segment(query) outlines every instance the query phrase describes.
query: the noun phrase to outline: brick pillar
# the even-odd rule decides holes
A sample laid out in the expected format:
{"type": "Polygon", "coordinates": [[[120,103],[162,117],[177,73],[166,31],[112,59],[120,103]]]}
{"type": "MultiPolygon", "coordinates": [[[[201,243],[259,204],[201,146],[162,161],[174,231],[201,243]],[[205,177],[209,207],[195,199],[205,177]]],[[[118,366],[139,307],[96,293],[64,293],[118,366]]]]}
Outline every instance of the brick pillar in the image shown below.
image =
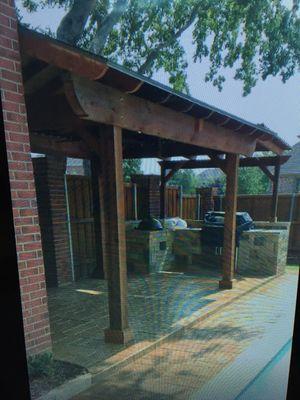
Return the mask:
{"type": "Polygon", "coordinates": [[[138,194],[138,206],[139,210],[138,217],[140,218],[144,218],[150,215],[153,217],[160,217],[160,175],[148,175],[136,174],[131,177],[132,182],[137,184],[139,193],[138,194]]]}
{"type": "Polygon", "coordinates": [[[26,346],[28,355],[52,349],[51,344],[48,311],[42,249],[36,199],[35,185],[30,154],[30,145],[23,89],[16,12],[13,0],[0,0],[0,87],[2,103],[6,146],[8,161],[16,241],[24,326],[26,346]]]}
{"type": "Polygon", "coordinates": [[[39,216],[41,229],[45,268],[47,286],[58,286],[72,282],[72,275],[67,220],[67,210],[64,178],[66,167],[66,158],[57,156],[47,155],[46,157],[32,158],[33,163],[36,186],[39,216]]]}
{"type": "Polygon", "coordinates": [[[200,194],[201,219],[203,219],[206,212],[215,210],[214,209],[214,196],[216,196],[218,192],[218,188],[214,187],[211,187],[207,188],[197,188],[196,191],[197,194],[200,194]]]}

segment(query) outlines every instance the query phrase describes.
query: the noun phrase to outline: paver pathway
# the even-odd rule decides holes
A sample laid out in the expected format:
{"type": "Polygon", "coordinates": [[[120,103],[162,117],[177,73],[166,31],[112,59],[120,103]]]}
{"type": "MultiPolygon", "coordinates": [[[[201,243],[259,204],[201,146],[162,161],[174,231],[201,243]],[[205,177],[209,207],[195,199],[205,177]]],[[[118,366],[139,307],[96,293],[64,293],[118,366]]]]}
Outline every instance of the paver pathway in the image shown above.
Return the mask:
{"type": "MultiPolygon", "coordinates": [[[[126,400],[157,399],[161,400],[170,399],[189,399],[203,385],[237,357],[251,342],[268,333],[280,318],[286,318],[286,329],[292,333],[298,277],[298,273],[288,273],[272,281],[234,302],[221,311],[185,330],[181,337],[171,340],[140,358],[122,367],[116,372],[95,385],[85,392],[75,396],[73,400],[94,400],[111,399],[126,400]]],[[[280,335],[280,331],[273,334],[280,335]]]]}

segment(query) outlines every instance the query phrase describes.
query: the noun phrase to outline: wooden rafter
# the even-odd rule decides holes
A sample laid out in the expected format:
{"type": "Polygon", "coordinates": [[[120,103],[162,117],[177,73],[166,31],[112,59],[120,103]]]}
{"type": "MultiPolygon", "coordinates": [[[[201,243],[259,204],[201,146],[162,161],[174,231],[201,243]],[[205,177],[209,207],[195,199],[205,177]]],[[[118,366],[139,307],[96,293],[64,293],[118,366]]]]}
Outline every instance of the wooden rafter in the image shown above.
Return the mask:
{"type": "Polygon", "coordinates": [[[71,71],[82,76],[84,76],[90,79],[98,79],[105,74],[108,68],[106,64],[94,58],[88,57],[82,52],[80,54],[74,47],[73,51],[61,43],[59,45],[51,40],[45,40],[39,35],[22,28],[20,30],[20,43],[21,53],[56,66],[64,70],[71,71]]]}
{"type": "Polygon", "coordinates": [[[56,67],[52,65],[48,65],[48,66],[44,68],[40,71],[28,79],[24,81],[24,87],[26,95],[31,95],[38,90],[42,88],[45,84],[58,75],[60,70],[56,67]]]}

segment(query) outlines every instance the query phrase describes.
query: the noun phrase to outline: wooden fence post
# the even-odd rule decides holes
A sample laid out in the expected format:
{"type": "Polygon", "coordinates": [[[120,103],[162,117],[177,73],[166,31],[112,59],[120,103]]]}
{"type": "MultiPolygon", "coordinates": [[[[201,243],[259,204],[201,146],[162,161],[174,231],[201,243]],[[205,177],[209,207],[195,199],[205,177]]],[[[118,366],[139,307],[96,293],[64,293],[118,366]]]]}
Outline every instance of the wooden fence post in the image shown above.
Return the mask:
{"type": "Polygon", "coordinates": [[[220,211],[222,211],[223,207],[223,196],[221,195],[220,194],[219,199],[220,203],[219,201],[220,208],[220,211]]]}
{"type": "Polygon", "coordinates": [[[138,220],[138,214],[137,197],[137,184],[135,183],[132,184],[133,196],[133,207],[134,219],[137,220],[138,220]]]}
{"type": "Polygon", "coordinates": [[[197,196],[196,199],[196,219],[199,220],[201,219],[201,197],[199,193],[197,193],[196,196],[197,196]]]}
{"type": "Polygon", "coordinates": [[[279,185],[280,167],[280,156],[278,156],[276,162],[274,174],[273,189],[272,199],[271,214],[271,219],[269,219],[273,222],[277,222],[278,201],[278,189],[279,185]]]}
{"type": "Polygon", "coordinates": [[[165,219],[166,215],[166,187],[165,174],[165,170],[161,165],[161,171],[160,190],[160,217],[161,219],[165,219]]]}
{"type": "Polygon", "coordinates": [[[183,212],[183,187],[181,186],[179,186],[178,191],[179,208],[179,217],[182,218],[183,212]]]}
{"type": "Polygon", "coordinates": [[[104,279],[105,277],[104,259],[103,255],[102,240],[101,214],[101,209],[99,191],[99,184],[100,164],[97,158],[93,157],[91,160],[91,178],[92,200],[92,207],[94,223],[95,248],[96,268],[94,273],[94,277],[104,279]]]}
{"type": "Polygon", "coordinates": [[[71,224],[70,213],[69,196],[67,179],[67,175],[65,173],[64,178],[65,191],[66,203],[66,208],[67,222],[68,234],[69,242],[70,254],[70,258],[72,277],[72,281],[75,282],[75,278],[74,261],[73,242],[72,237],[72,231],[71,224]]]}
{"type": "Polygon", "coordinates": [[[291,199],[290,209],[289,214],[289,222],[292,222],[293,220],[294,211],[295,207],[295,203],[296,193],[293,193],[291,199]]]}

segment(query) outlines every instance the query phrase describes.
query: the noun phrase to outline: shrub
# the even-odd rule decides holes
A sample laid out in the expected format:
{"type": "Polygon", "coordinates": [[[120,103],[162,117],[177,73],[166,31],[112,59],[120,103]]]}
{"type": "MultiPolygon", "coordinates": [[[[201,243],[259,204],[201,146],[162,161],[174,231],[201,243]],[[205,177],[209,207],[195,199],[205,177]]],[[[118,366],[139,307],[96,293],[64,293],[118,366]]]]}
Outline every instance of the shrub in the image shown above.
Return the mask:
{"type": "Polygon", "coordinates": [[[50,377],[54,375],[55,368],[54,363],[54,361],[52,353],[48,352],[44,353],[33,356],[28,357],[28,370],[29,376],[31,379],[35,378],[46,377],[50,377]]]}

